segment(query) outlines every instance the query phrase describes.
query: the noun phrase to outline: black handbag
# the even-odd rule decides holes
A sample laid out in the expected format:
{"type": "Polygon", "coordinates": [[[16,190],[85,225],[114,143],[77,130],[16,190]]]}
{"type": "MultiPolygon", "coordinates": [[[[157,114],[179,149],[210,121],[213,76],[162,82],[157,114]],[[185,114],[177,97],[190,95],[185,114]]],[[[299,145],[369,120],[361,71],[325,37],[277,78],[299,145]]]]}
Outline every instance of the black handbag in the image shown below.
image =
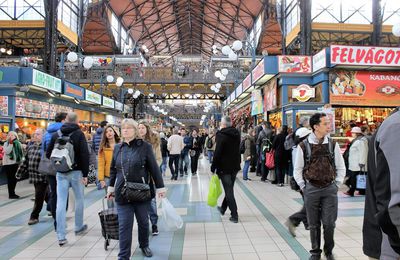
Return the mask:
{"type": "Polygon", "coordinates": [[[127,181],[127,177],[126,177],[123,165],[123,155],[121,150],[121,164],[122,172],[125,182],[125,183],[121,190],[121,194],[123,198],[129,202],[143,202],[150,201],[151,199],[151,195],[150,186],[147,182],[146,184],[144,179],[142,176],[143,182],[144,183],[129,182],[127,181]]]}

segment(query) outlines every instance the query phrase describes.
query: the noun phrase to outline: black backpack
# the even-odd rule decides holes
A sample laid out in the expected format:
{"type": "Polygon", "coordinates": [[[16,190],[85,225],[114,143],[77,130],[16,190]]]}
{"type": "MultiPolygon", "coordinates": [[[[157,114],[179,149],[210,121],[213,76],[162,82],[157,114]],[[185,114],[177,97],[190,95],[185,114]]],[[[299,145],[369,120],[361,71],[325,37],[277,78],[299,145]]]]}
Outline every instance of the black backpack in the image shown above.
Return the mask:
{"type": "Polygon", "coordinates": [[[243,154],[245,153],[246,147],[245,146],[246,138],[245,138],[241,141],[240,146],[240,153],[243,154]]]}

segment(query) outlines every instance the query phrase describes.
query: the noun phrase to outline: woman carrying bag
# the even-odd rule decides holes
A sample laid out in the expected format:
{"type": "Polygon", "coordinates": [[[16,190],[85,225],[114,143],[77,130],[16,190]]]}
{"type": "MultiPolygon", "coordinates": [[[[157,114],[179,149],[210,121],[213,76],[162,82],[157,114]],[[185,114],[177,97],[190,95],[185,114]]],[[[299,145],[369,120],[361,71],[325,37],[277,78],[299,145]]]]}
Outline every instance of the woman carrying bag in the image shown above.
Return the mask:
{"type": "MultiPolygon", "coordinates": [[[[115,145],[120,142],[120,138],[115,129],[111,126],[106,126],[103,132],[99,148],[98,161],[98,169],[97,171],[99,184],[102,189],[106,188],[105,190],[107,194],[107,188],[109,184],[110,178],[110,170],[112,158],[113,153],[115,145]]],[[[114,206],[113,201],[108,201],[108,208],[113,208],[114,206]]]]}
{"type": "Polygon", "coordinates": [[[7,177],[9,199],[19,199],[20,197],[15,194],[15,189],[17,181],[16,176],[17,170],[23,159],[23,151],[22,146],[19,140],[16,132],[10,131],[7,136],[7,140],[4,144],[4,151],[3,162],[2,173],[5,173],[7,177]]]}
{"type": "Polygon", "coordinates": [[[190,139],[192,144],[190,149],[189,154],[191,158],[191,166],[192,176],[194,176],[197,174],[198,164],[199,157],[202,150],[202,145],[200,137],[199,138],[197,130],[194,129],[192,132],[192,135],[190,139]]]}
{"type": "Polygon", "coordinates": [[[122,143],[115,145],[112,160],[110,174],[110,183],[107,196],[110,200],[114,196],[118,213],[119,227],[119,244],[120,250],[118,256],[118,260],[125,260],[130,259],[131,255],[133,221],[135,216],[137,220],[140,232],[138,232],[139,247],[140,247],[144,256],[151,257],[152,253],[149,247],[149,240],[148,236],[149,232],[149,224],[148,210],[151,199],[155,196],[155,191],[153,187],[155,186],[159,197],[163,198],[166,192],[164,186],[163,179],[150,144],[138,138],[138,134],[137,123],[132,119],[124,119],[121,124],[122,130],[122,143]],[[154,180],[154,186],[150,186],[150,179],[154,180]]]}

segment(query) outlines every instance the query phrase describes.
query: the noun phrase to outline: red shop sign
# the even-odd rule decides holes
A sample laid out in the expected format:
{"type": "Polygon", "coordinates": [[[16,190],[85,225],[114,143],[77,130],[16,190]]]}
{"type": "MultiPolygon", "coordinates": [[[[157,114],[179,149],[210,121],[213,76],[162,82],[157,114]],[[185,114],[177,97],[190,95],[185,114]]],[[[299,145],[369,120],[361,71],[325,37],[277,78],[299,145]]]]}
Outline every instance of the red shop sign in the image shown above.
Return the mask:
{"type": "Polygon", "coordinates": [[[253,70],[252,73],[253,82],[255,82],[259,79],[264,75],[264,59],[262,59],[253,70]]]}
{"type": "Polygon", "coordinates": [[[349,46],[331,45],[331,64],[357,65],[380,66],[400,66],[400,48],[373,47],[353,46],[349,46]]]}
{"type": "Polygon", "coordinates": [[[251,86],[251,74],[249,74],[244,80],[242,84],[243,88],[243,92],[244,91],[251,86]]]}

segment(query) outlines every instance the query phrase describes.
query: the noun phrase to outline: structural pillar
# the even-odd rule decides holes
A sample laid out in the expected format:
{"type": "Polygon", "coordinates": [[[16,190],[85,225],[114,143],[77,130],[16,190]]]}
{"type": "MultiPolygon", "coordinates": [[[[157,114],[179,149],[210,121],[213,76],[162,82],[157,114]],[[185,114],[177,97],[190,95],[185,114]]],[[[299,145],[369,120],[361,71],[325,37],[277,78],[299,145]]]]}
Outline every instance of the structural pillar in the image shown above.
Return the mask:
{"type": "Polygon", "coordinates": [[[286,18],[285,20],[286,12],[286,0],[282,0],[281,4],[280,13],[280,22],[282,38],[281,41],[282,55],[286,55],[287,54],[286,41],[286,18]]]}
{"type": "Polygon", "coordinates": [[[57,30],[58,10],[58,6],[59,0],[44,0],[45,12],[45,44],[44,65],[44,69],[48,74],[56,76],[57,70],[57,50],[58,34],[57,30]]]}
{"type": "Polygon", "coordinates": [[[312,36],[311,15],[311,1],[313,0],[300,0],[300,45],[301,43],[300,50],[300,54],[303,55],[312,55],[312,41],[311,34],[312,36]]]}
{"type": "Polygon", "coordinates": [[[382,15],[381,0],[373,0],[372,3],[372,10],[373,26],[373,30],[372,34],[371,45],[375,46],[379,46],[381,44],[382,26],[382,15]]]}

